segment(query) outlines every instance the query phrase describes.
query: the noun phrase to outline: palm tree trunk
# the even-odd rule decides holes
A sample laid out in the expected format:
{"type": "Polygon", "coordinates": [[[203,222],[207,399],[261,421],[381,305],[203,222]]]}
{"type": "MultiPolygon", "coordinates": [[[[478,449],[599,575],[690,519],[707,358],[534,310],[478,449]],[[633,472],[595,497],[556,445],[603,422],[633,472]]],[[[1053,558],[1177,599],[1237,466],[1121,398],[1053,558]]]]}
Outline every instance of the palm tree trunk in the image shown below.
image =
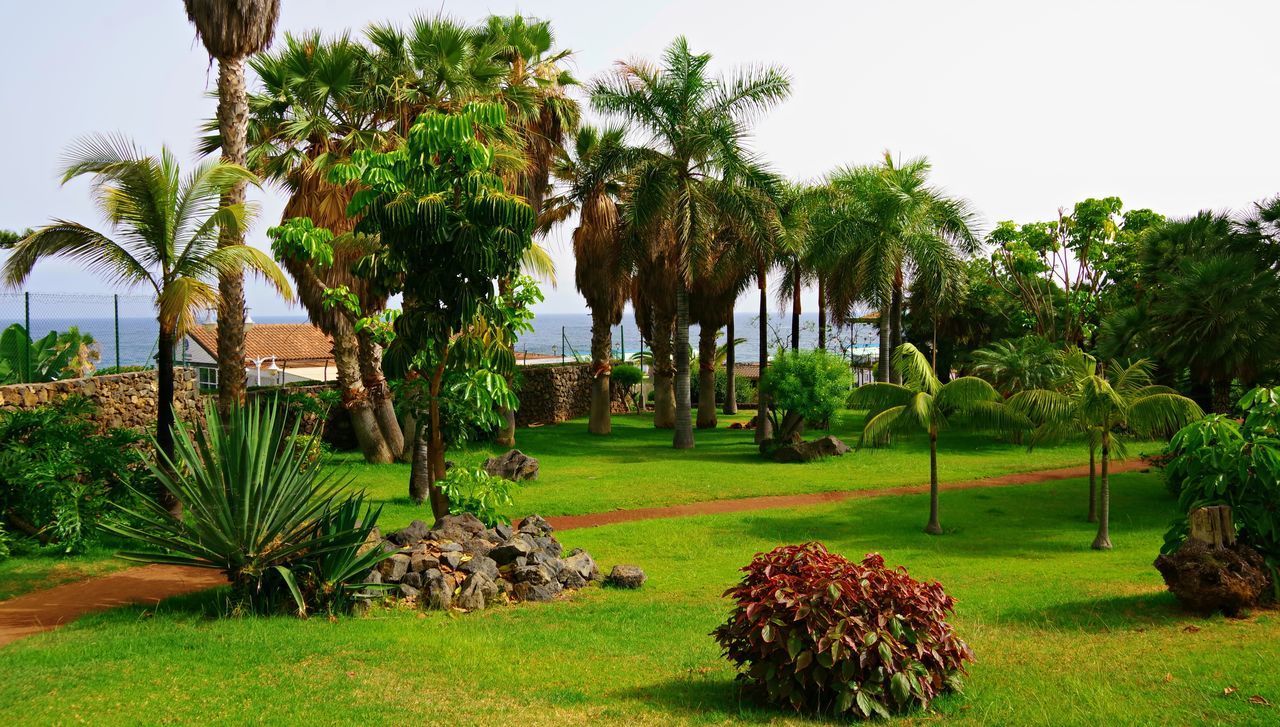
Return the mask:
{"type": "Polygon", "coordinates": [[[429,450],[428,442],[425,433],[425,424],[415,423],[410,442],[411,453],[409,461],[411,465],[409,491],[411,501],[416,505],[420,505],[425,502],[430,494],[431,486],[429,450]]]}
{"type": "Polygon", "coordinates": [[[821,350],[826,350],[827,344],[827,317],[824,280],[822,276],[818,276],[817,281],[817,292],[818,340],[817,347],[821,350]]]}
{"type": "Polygon", "coordinates": [[[655,428],[672,429],[675,425],[674,365],[672,358],[672,340],[666,325],[654,325],[654,337],[651,342],[654,404],[654,415],[653,420],[655,428]]]}
{"type": "MultiPolygon", "coordinates": [[[[158,449],[161,455],[158,459],[160,466],[165,467],[173,460],[175,448],[173,431],[174,421],[174,358],[176,342],[173,329],[161,323],[158,341],[157,380],[157,427],[156,440],[158,449]]],[[[183,510],[182,503],[170,492],[166,490],[160,493],[161,503],[174,518],[181,518],[183,510]]]]}
{"type": "Polygon", "coordinates": [[[698,373],[699,391],[699,398],[696,422],[696,427],[700,429],[714,429],[718,423],[715,396],[715,381],[716,335],[719,329],[704,323],[700,326],[699,343],[699,369],[698,373]]]}
{"type": "Polygon", "coordinates": [[[372,407],[368,393],[361,380],[358,358],[358,345],[354,332],[340,325],[333,336],[333,349],[338,380],[342,395],[343,404],[349,413],[359,446],[366,460],[371,463],[390,463],[396,458],[384,439],[372,407]]]}
{"type": "MultiPolygon", "coordinates": [[[[233,406],[244,403],[246,386],[245,357],[245,323],[246,315],[243,271],[226,271],[219,274],[218,284],[220,300],[217,321],[218,359],[218,408],[225,415],[233,406]]],[[[223,161],[243,166],[246,162],[248,109],[244,73],[244,58],[219,59],[217,114],[223,161]]],[[[221,197],[221,206],[244,204],[247,183],[240,181],[221,197]]],[[[219,248],[244,244],[243,232],[224,227],[220,232],[219,248]]]]}
{"type": "Polygon", "coordinates": [[[611,325],[603,306],[597,306],[592,309],[592,384],[588,431],[592,434],[607,435],[611,434],[611,325]]]}
{"type": "Polygon", "coordinates": [[[942,530],[939,520],[939,486],[937,466],[937,431],[930,431],[930,513],[929,520],[924,532],[933,535],[942,535],[942,530]]]}
{"type": "Polygon", "coordinates": [[[1089,446],[1089,493],[1088,514],[1087,521],[1091,523],[1098,523],[1097,502],[1097,483],[1096,464],[1097,446],[1091,442],[1089,446]]]}
{"type": "Polygon", "coordinates": [[[800,343],[800,324],[802,308],[801,293],[801,274],[798,262],[794,268],[792,284],[793,284],[792,304],[791,317],[791,346],[793,351],[799,351],[800,343]]]}
{"type": "Polygon", "coordinates": [[[735,330],[734,313],[731,307],[726,324],[726,335],[727,335],[725,368],[726,372],[726,392],[722,412],[727,415],[737,414],[738,409],[736,399],[736,377],[735,373],[736,359],[735,330]]]}
{"type": "MultiPolygon", "coordinates": [[[[495,435],[495,443],[500,447],[514,448],[516,436],[515,413],[514,409],[501,408],[499,412],[501,420],[499,428],[495,435]]],[[[507,294],[511,284],[511,280],[503,278],[499,282],[499,291],[502,296],[507,294]]],[[[514,358],[515,344],[513,340],[506,346],[514,358]]],[[[540,208],[540,202],[530,201],[536,213],[540,208]]],[[[506,379],[509,386],[514,389],[512,376],[508,375],[506,379]]]]}
{"type": "Polygon", "coordinates": [[[694,447],[692,410],[691,405],[689,331],[689,298],[687,285],[683,280],[677,284],[676,295],[676,324],[674,345],[675,367],[675,428],[672,446],[677,449],[688,449],[694,447]]]}
{"type": "Polygon", "coordinates": [[[1233,408],[1230,394],[1231,380],[1217,380],[1213,382],[1212,395],[1212,412],[1220,414],[1230,414],[1233,408]]]}
{"type": "Polygon", "coordinates": [[[445,367],[442,362],[433,374],[430,385],[431,399],[429,407],[428,460],[429,493],[433,515],[437,523],[449,513],[449,501],[443,490],[436,484],[446,476],[445,445],[443,434],[439,398],[445,367]]]}
{"type": "Polygon", "coordinates": [[[757,444],[773,437],[772,424],[768,414],[768,398],[759,385],[763,380],[768,364],[768,301],[766,269],[762,262],[759,267],[757,276],[759,293],[759,357],[758,362],[759,379],[757,379],[757,422],[754,439],[757,444]]]}
{"type": "MultiPolygon", "coordinates": [[[[894,283],[890,308],[890,345],[892,351],[897,351],[903,342],[903,300],[904,296],[902,274],[901,268],[899,269],[894,283]]],[[[894,371],[890,371],[891,380],[895,383],[902,383],[900,375],[894,371]]]]}
{"type": "Polygon", "coordinates": [[[877,367],[877,382],[890,382],[890,374],[892,350],[890,343],[890,325],[887,307],[882,306],[878,319],[879,337],[879,359],[877,367]]]}
{"type": "Polygon", "coordinates": [[[405,447],[405,438],[396,413],[393,398],[382,368],[382,347],[367,334],[357,332],[358,358],[362,382],[369,395],[376,422],[386,445],[393,454],[402,452],[405,447]]]}
{"type": "Polygon", "coordinates": [[[1092,545],[1092,549],[1105,550],[1113,549],[1109,536],[1109,511],[1110,507],[1109,494],[1110,428],[1102,434],[1101,453],[1101,470],[1100,475],[1101,485],[1099,495],[1099,526],[1097,535],[1092,545]]]}

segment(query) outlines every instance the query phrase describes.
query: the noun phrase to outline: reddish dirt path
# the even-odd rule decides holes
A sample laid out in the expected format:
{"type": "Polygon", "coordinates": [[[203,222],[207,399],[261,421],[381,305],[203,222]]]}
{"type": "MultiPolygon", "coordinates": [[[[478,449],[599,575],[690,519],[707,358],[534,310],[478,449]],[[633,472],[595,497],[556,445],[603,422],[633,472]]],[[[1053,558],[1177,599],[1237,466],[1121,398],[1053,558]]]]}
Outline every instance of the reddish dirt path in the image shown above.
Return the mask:
{"type": "MultiPolygon", "coordinates": [[[[158,565],[146,565],[82,582],[62,585],[0,602],[0,647],[26,636],[56,628],[81,616],[131,604],[153,605],[166,598],[202,591],[226,583],[220,573],[206,569],[158,565]]],[[[700,502],[664,507],[645,508],[548,518],[549,523],[559,531],[650,519],[741,512],[777,508],[791,508],[856,499],[928,493],[927,484],[861,490],[758,497],[700,502]]],[[[944,491],[1031,484],[1088,476],[1087,465],[941,484],[944,491]]],[[[1129,472],[1149,467],[1145,461],[1132,460],[1110,465],[1113,473],[1129,472]]]]}
{"type": "MultiPolygon", "coordinates": [[[[859,490],[756,497],[698,502],[671,506],[620,510],[580,515],[550,517],[546,520],[557,530],[592,527],[641,520],[710,514],[720,514],[778,508],[793,508],[856,499],[927,493],[930,485],[924,484],[859,490]]],[[[940,484],[940,490],[945,491],[992,487],[1004,487],[1054,481],[1089,476],[1088,465],[1020,473],[972,480],[940,484]]],[[[1147,462],[1136,459],[1123,462],[1110,463],[1110,472],[1114,474],[1139,470],[1149,467],[1147,462]]]]}
{"type": "Polygon", "coordinates": [[[66,584],[26,594],[0,603],[0,647],[23,637],[49,630],[87,614],[131,604],[153,605],[166,598],[205,590],[227,582],[221,573],[207,569],[160,565],[147,565],[80,582],[66,584]]]}

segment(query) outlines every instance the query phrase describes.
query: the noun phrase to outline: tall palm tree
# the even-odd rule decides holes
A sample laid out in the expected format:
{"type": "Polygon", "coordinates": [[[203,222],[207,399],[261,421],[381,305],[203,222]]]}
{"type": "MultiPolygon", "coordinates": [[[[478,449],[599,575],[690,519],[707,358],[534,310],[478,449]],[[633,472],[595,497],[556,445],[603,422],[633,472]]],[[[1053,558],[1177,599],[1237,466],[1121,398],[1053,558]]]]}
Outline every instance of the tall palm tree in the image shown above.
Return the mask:
{"type": "Polygon", "coordinates": [[[930,444],[930,515],[924,532],[934,535],[942,534],[938,511],[939,489],[937,467],[937,442],[939,433],[954,421],[966,423],[971,426],[1008,431],[1030,428],[1031,423],[1025,416],[1007,407],[999,394],[987,381],[974,377],[959,377],[942,384],[927,358],[913,345],[907,342],[896,350],[892,363],[902,384],[879,382],[857,387],[851,399],[852,407],[868,409],[868,413],[859,444],[886,444],[893,433],[922,430],[928,433],[930,444]]]}
{"type": "MultiPolygon", "coordinates": [[[[268,255],[247,245],[220,246],[219,232],[243,233],[251,216],[243,202],[226,205],[227,193],[238,185],[259,183],[256,177],[241,166],[207,161],[184,177],[173,154],[165,148],[158,157],[144,155],[132,144],[121,138],[97,136],[86,139],[70,149],[62,173],[63,182],[88,174],[94,178],[93,193],[111,228],[111,235],[75,222],[57,220],[33,232],[14,247],[4,265],[4,279],[11,286],[22,285],[38,261],[55,256],[77,260],[118,286],[149,286],[155,296],[159,332],[157,441],[162,463],[172,460],[174,443],[172,436],[175,341],[194,325],[198,311],[211,309],[222,302],[220,292],[209,280],[224,274],[242,275],[246,269],[259,273],[288,299],[292,296],[288,280],[268,255]]],[[[169,500],[170,508],[181,508],[176,500],[169,500]]]]}
{"type": "Polygon", "coordinates": [[[899,163],[886,151],[882,164],[839,169],[830,176],[829,185],[834,196],[835,221],[825,232],[843,247],[843,254],[833,256],[845,270],[858,269],[860,274],[847,276],[866,288],[857,294],[880,311],[880,380],[889,380],[894,372],[888,366],[891,354],[902,342],[902,318],[907,280],[914,277],[918,289],[928,290],[933,296],[941,297],[958,276],[963,255],[976,253],[980,243],[976,228],[976,215],[965,199],[952,197],[927,182],[931,166],[923,156],[899,163]]]}
{"type": "MultiPolygon", "coordinates": [[[[245,167],[249,110],[245,76],[245,59],[269,47],[273,38],[279,13],[279,0],[183,0],[186,11],[210,57],[218,61],[217,118],[222,144],[223,162],[245,167]]],[[[218,403],[224,417],[233,404],[243,403],[246,381],[244,346],[246,313],[243,274],[229,270],[219,275],[219,305],[217,323],[219,380],[218,403]]],[[[227,189],[224,208],[244,203],[247,183],[242,181],[227,189]]],[[[229,226],[221,232],[220,242],[223,246],[244,245],[243,232],[229,226]]]]}
{"type": "Polygon", "coordinates": [[[575,284],[592,312],[592,364],[593,380],[588,431],[593,434],[611,434],[611,395],[610,374],[612,361],[611,340],[612,327],[620,322],[632,283],[630,270],[624,265],[618,204],[627,157],[624,130],[615,126],[601,130],[591,126],[582,126],[575,136],[572,152],[562,151],[553,172],[566,187],[563,192],[549,199],[540,220],[540,229],[544,230],[576,213],[580,216],[572,236],[575,259],[575,284]]]}
{"type": "Polygon", "coordinates": [[[1092,545],[1094,549],[1112,549],[1109,534],[1110,492],[1109,468],[1112,457],[1122,459],[1126,456],[1125,439],[1136,436],[1166,436],[1204,415],[1198,404],[1168,387],[1153,384],[1153,365],[1143,358],[1127,365],[1114,361],[1105,368],[1086,355],[1076,353],[1069,365],[1073,372],[1072,388],[1066,393],[1042,389],[1021,392],[1010,399],[1010,408],[1028,415],[1034,420],[1042,422],[1032,443],[1074,431],[1083,433],[1092,451],[1095,445],[1100,453],[1098,505],[1098,531],[1092,545]]]}
{"type": "Polygon", "coordinates": [[[638,169],[636,187],[629,208],[637,228],[650,229],[669,223],[673,228],[678,277],[675,292],[676,423],[673,444],[678,450],[694,447],[689,364],[689,286],[721,217],[752,214],[753,210],[740,208],[743,197],[733,194],[733,186],[762,187],[773,181],[743,143],[749,120],[785,98],[790,92],[790,79],[780,69],[766,68],[738,73],[725,80],[708,75],[709,54],[693,54],[683,36],[669,45],[660,68],[643,62],[622,63],[613,74],[594,82],[591,91],[592,104],[600,111],[624,118],[648,138],[638,169]]]}

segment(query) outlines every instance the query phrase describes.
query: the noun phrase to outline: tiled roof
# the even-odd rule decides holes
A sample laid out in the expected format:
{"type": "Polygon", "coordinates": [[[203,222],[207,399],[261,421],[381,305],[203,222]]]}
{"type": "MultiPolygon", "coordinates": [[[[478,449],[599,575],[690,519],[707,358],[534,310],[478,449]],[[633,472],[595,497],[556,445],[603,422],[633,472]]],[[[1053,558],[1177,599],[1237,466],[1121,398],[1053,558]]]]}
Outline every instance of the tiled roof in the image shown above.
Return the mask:
{"type": "Polygon", "coordinates": [[[756,380],[760,379],[760,367],[758,363],[736,363],[734,367],[735,377],[756,380]]]}
{"type": "MultiPolygon", "coordinates": [[[[316,327],[308,323],[258,323],[248,326],[245,337],[245,351],[246,361],[261,359],[273,356],[279,361],[320,362],[333,359],[331,338],[316,327]]],[[[217,340],[216,329],[212,326],[197,326],[190,331],[190,337],[213,357],[217,358],[217,340]]]]}

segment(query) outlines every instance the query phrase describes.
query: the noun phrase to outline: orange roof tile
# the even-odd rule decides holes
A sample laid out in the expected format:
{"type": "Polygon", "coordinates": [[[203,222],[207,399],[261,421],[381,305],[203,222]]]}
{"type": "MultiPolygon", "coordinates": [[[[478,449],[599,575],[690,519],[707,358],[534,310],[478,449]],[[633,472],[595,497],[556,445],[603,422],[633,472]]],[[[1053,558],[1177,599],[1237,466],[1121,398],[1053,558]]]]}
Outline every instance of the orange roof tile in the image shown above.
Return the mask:
{"type": "MultiPolygon", "coordinates": [[[[246,362],[273,356],[280,361],[308,361],[321,362],[333,359],[331,338],[317,327],[308,323],[254,323],[247,328],[245,338],[245,350],[246,362]]],[[[190,332],[191,338],[212,356],[217,358],[217,335],[214,326],[196,326],[190,332]]]]}

